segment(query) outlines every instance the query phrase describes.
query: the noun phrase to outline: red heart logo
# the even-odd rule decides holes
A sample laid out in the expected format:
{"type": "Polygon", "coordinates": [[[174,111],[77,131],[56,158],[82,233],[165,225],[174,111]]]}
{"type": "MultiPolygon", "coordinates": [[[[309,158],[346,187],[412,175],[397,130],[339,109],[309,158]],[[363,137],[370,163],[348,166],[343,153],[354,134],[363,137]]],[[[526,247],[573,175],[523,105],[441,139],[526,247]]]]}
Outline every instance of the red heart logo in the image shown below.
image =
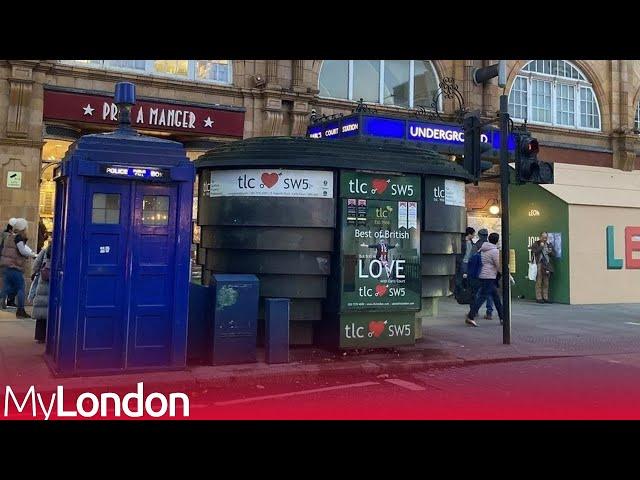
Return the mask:
{"type": "Polygon", "coordinates": [[[376,288],[376,296],[381,297],[385,295],[387,291],[387,286],[385,285],[377,285],[376,288]]]}
{"type": "Polygon", "coordinates": [[[381,194],[387,189],[388,185],[388,181],[384,179],[375,179],[371,182],[373,186],[376,191],[376,193],[381,194]]]}
{"type": "Polygon", "coordinates": [[[378,337],[383,333],[385,326],[385,325],[384,321],[370,321],[368,326],[369,328],[369,332],[373,333],[373,336],[377,338],[378,337]]]}
{"type": "Polygon", "coordinates": [[[278,181],[279,177],[277,173],[263,173],[261,176],[262,183],[269,188],[273,187],[278,181]]]}

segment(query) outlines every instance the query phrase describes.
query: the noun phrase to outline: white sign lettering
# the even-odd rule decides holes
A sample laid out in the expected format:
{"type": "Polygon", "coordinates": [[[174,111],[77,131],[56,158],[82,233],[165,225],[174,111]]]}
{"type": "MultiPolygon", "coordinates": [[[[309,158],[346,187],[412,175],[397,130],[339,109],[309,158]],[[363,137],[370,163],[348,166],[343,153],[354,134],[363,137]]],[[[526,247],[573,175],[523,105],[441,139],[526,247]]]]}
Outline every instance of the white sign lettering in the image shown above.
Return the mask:
{"type": "Polygon", "coordinates": [[[274,169],[228,170],[212,171],[210,180],[209,193],[210,197],[231,196],[256,196],[291,197],[333,198],[333,173],[328,171],[286,170],[274,169]]]}
{"type": "MultiPolygon", "coordinates": [[[[135,125],[153,126],[176,127],[187,129],[196,129],[196,116],[194,112],[187,110],[164,108],[154,108],[141,106],[135,116],[135,125]]],[[[117,120],[118,107],[113,103],[104,101],[102,111],[102,120],[117,120]]],[[[212,127],[213,121],[209,118],[205,126],[212,127]]]]}

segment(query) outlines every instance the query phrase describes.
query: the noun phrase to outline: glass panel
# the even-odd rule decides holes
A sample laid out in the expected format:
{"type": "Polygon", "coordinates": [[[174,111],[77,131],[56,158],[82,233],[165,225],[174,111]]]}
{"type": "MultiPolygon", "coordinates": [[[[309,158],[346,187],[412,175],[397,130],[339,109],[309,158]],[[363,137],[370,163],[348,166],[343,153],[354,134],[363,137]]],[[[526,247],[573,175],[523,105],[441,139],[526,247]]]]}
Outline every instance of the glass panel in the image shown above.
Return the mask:
{"type": "Polygon", "coordinates": [[[93,197],[93,208],[102,208],[102,209],[106,208],[106,196],[105,194],[95,193],[93,197]]]}
{"type": "Polygon", "coordinates": [[[105,65],[112,67],[125,68],[140,70],[144,71],[146,62],[145,60],[105,60],[105,65]]]}
{"type": "Polygon", "coordinates": [[[327,97],[348,99],[348,61],[344,60],[327,60],[323,62],[322,69],[320,74],[319,83],[320,96],[327,97]]]}
{"type": "Polygon", "coordinates": [[[380,83],[380,60],[354,60],[353,89],[353,100],[359,101],[361,98],[366,102],[372,102],[379,103],[380,99],[379,91],[380,83]]]}
{"type": "Polygon", "coordinates": [[[119,222],[119,210],[111,209],[106,209],[105,212],[105,223],[110,224],[118,224],[119,222]]]}
{"type": "Polygon", "coordinates": [[[509,97],[509,112],[513,117],[523,119],[527,118],[527,107],[528,103],[527,92],[527,79],[523,77],[516,77],[511,91],[509,97]]]}
{"type": "Polygon", "coordinates": [[[587,87],[580,87],[580,106],[581,110],[580,123],[580,127],[599,129],[600,127],[600,119],[596,104],[595,97],[591,88],[587,87]]]}
{"type": "Polygon", "coordinates": [[[383,95],[385,104],[399,106],[409,108],[409,102],[410,60],[385,60],[384,82],[383,95]]]}
{"type": "Polygon", "coordinates": [[[536,80],[531,80],[532,92],[532,103],[531,120],[540,122],[551,123],[551,82],[536,80]]]}
{"type": "Polygon", "coordinates": [[[97,224],[119,224],[120,202],[120,194],[114,194],[94,193],[92,201],[92,223],[97,224]]]}
{"type": "Polygon", "coordinates": [[[155,71],[159,73],[175,75],[186,76],[188,75],[188,60],[154,60],[154,67],[155,71]]]}
{"type": "Polygon", "coordinates": [[[558,84],[556,92],[556,122],[561,125],[570,126],[575,126],[575,86],[563,84],[558,84]]]}
{"type": "Polygon", "coordinates": [[[98,209],[94,208],[92,211],[92,223],[95,224],[102,224],[106,223],[105,220],[105,210],[103,209],[98,209]]]}
{"type": "Polygon", "coordinates": [[[430,107],[433,101],[433,97],[438,88],[438,83],[434,69],[429,61],[420,61],[416,60],[414,63],[414,106],[420,105],[426,107],[430,107]]]}
{"type": "Polygon", "coordinates": [[[162,226],[168,224],[169,200],[169,196],[158,196],[152,195],[152,196],[143,196],[143,202],[142,221],[144,225],[151,226],[162,226]]]}
{"type": "Polygon", "coordinates": [[[230,78],[229,71],[229,60],[198,60],[196,63],[196,78],[199,79],[228,83],[230,78]]]}

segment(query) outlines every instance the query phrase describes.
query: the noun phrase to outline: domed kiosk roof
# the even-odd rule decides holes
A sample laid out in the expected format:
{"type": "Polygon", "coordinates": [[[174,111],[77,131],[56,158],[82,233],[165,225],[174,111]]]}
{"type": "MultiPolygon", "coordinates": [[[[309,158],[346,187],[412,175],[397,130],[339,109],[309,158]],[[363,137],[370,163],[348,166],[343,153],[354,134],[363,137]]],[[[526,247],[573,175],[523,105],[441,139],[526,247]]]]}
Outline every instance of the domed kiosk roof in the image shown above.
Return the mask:
{"type": "Polygon", "coordinates": [[[408,142],[367,138],[346,140],[314,139],[302,137],[255,137],[218,146],[202,155],[195,163],[198,169],[209,168],[227,168],[266,166],[358,169],[441,176],[460,179],[469,182],[473,179],[463,167],[449,160],[445,156],[425,147],[408,142]]]}

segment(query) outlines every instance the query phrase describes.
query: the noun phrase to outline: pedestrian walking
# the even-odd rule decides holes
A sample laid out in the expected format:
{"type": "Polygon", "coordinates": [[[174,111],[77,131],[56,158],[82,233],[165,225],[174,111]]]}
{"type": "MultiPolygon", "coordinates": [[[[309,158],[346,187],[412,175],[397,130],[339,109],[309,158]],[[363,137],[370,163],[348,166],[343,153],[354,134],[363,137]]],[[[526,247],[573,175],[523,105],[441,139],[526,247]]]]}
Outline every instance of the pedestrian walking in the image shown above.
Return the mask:
{"type": "Polygon", "coordinates": [[[44,343],[46,338],[46,328],[48,316],[48,311],[50,276],[51,250],[51,242],[49,245],[40,252],[35,260],[33,269],[38,278],[35,296],[33,300],[33,309],[32,316],[36,320],[35,333],[35,340],[39,343],[44,343]]]}
{"type": "Polygon", "coordinates": [[[478,294],[475,299],[465,320],[467,324],[477,327],[478,323],[474,320],[483,303],[490,297],[492,298],[500,320],[500,324],[503,324],[502,309],[502,305],[497,286],[497,277],[501,267],[499,251],[497,247],[499,236],[497,233],[491,233],[488,237],[488,242],[484,242],[480,247],[479,252],[482,262],[482,267],[479,276],[480,285],[478,294]]]}
{"type": "MultiPolygon", "coordinates": [[[[478,239],[474,245],[475,252],[479,251],[483,244],[487,242],[489,233],[487,229],[483,228],[478,231],[478,239]]],[[[484,319],[491,320],[493,312],[494,306],[493,301],[491,297],[487,297],[486,304],[486,309],[484,319]]],[[[474,296],[477,296],[479,293],[479,289],[480,285],[477,279],[474,283],[475,288],[475,292],[474,296]]]]}
{"type": "Polygon", "coordinates": [[[552,303],[549,298],[549,288],[550,278],[554,270],[552,259],[555,255],[554,245],[548,242],[548,236],[547,232],[541,232],[539,240],[533,243],[531,248],[537,268],[536,281],[536,303],[552,303]]]}
{"type": "Polygon", "coordinates": [[[3,287],[0,293],[0,309],[6,309],[6,299],[9,294],[15,294],[17,306],[16,315],[17,318],[31,318],[24,309],[25,301],[25,288],[23,275],[28,258],[35,258],[36,254],[27,246],[27,230],[28,224],[26,220],[22,218],[18,218],[14,224],[13,231],[5,238],[0,259],[0,265],[4,266],[3,277],[3,287]]]}

